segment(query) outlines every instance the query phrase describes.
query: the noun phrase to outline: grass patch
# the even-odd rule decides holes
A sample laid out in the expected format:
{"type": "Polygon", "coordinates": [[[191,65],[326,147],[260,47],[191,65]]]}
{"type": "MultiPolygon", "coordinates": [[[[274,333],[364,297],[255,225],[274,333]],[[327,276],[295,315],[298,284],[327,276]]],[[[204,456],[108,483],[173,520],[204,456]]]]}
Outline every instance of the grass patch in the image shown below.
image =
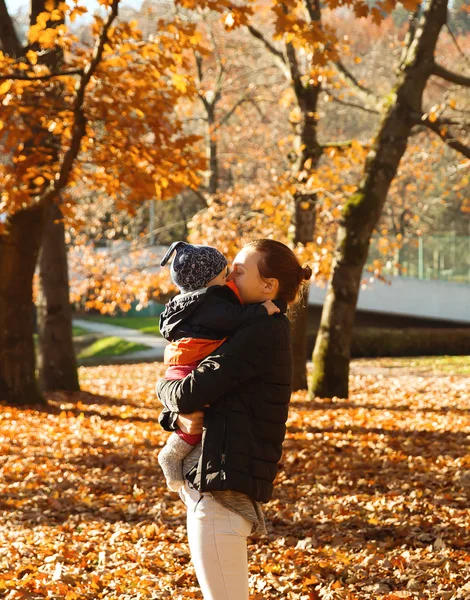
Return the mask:
{"type": "Polygon", "coordinates": [[[431,356],[404,358],[383,359],[376,361],[383,368],[395,369],[397,368],[430,372],[437,372],[452,375],[466,375],[470,376],[470,356],[431,356]]]}
{"type": "Polygon", "coordinates": [[[72,333],[73,337],[78,337],[90,333],[90,331],[84,328],[76,326],[73,326],[72,329],[72,333]]]}
{"type": "Polygon", "coordinates": [[[159,323],[159,317],[120,317],[98,316],[86,317],[91,321],[138,330],[144,333],[160,336],[159,323]]]}
{"type": "Polygon", "coordinates": [[[142,344],[137,344],[133,342],[127,341],[117,337],[111,336],[113,337],[103,337],[92,344],[81,352],[78,357],[79,359],[101,357],[113,357],[120,356],[143,350],[149,349],[149,347],[142,344]]]}

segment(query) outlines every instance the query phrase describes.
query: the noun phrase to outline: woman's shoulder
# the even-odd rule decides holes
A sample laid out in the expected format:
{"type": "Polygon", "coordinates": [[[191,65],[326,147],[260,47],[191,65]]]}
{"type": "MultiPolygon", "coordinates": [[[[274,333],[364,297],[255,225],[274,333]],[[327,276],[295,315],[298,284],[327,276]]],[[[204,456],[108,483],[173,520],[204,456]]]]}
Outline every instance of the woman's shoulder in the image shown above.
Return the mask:
{"type": "Polygon", "coordinates": [[[272,316],[268,315],[252,319],[249,324],[239,330],[235,335],[240,338],[240,342],[245,344],[249,343],[255,346],[271,347],[274,350],[278,351],[282,346],[290,350],[290,323],[285,314],[279,314],[272,316]]]}

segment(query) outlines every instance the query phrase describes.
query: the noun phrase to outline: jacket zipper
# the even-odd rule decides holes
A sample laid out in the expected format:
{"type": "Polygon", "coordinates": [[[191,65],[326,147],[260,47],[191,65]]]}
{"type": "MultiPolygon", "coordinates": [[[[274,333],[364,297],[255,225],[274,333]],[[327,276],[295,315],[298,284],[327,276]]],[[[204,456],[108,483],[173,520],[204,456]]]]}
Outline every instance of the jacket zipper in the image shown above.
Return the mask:
{"type": "Polygon", "coordinates": [[[223,442],[221,458],[221,477],[220,475],[221,483],[221,489],[225,489],[225,482],[227,478],[225,469],[226,455],[227,447],[228,443],[227,436],[227,429],[228,409],[228,405],[225,414],[223,430],[223,442]]]}

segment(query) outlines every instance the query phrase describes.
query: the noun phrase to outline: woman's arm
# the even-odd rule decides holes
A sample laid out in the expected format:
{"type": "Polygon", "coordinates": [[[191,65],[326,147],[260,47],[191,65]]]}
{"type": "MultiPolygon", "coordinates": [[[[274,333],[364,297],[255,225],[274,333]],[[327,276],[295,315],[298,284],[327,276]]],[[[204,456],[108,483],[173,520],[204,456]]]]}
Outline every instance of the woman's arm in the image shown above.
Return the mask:
{"type": "Polygon", "coordinates": [[[170,411],[165,408],[160,412],[158,417],[158,421],[161,427],[166,431],[170,431],[171,432],[176,430],[177,426],[178,413],[170,411]]]}
{"type": "Polygon", "coordinates": [[[212,355],[201,362],[197,369],[181,380],[170,380],[160,379],[157,383],[157,394],[160,400],[168,410],[186,414],[203,409],[205,405],[210,405],[223,396],[241,382],[246,381],[261,373],[272,358],[272,352],[276,352],[276,344],[273,333],[277,328],[274,322],[276,318],[266,316],[240,329],[212,355]]]}
{"type": "Polygon", "coordinates": [[[158,418],[159,423],[164,430],[172,432],[179,429],[185,433],[192,434],[201,434],[203,430],[204,413],[200,411],[195,412],[188,415],[181,415],[176,412],[172,412],[164,408],[158,418]]]}

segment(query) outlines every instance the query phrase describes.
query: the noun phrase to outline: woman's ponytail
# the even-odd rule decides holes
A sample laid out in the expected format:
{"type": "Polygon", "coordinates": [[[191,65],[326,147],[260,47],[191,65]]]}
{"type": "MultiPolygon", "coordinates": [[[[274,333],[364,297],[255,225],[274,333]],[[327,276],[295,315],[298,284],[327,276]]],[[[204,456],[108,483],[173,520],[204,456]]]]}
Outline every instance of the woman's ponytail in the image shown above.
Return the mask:
{"type": "Polygon", "coordinates": [[[301,284],[305,281],[309,281],[311,279],[313,272],[311,268],[308,264],[307,264],[302,267],[300,267],[299,278],[299,284],[301,284]]]}

